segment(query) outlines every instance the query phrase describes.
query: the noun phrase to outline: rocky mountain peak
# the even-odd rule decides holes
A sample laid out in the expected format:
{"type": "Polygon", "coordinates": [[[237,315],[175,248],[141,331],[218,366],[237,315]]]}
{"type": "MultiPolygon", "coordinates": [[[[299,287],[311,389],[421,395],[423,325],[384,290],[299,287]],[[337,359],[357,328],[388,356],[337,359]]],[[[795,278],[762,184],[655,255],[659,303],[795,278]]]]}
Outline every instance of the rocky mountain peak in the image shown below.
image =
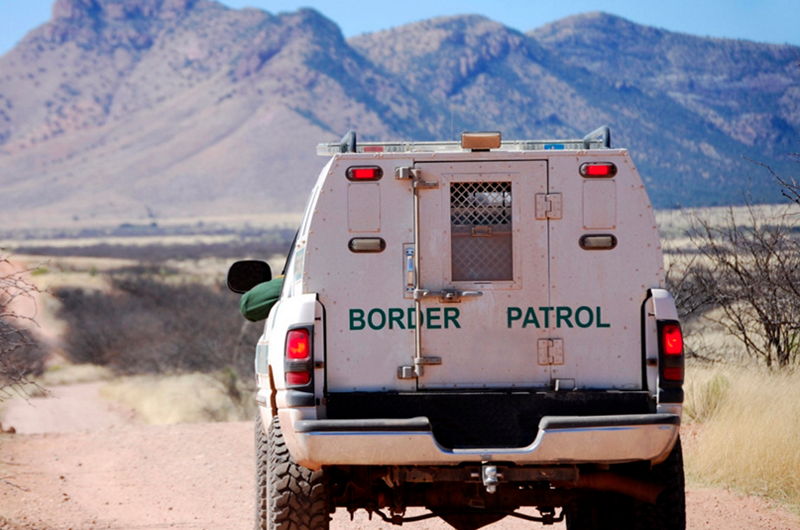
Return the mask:
{"type": "Polygon", "coordinates": [[[190,9],[196,0],[55,0],[52,10],[54,20],[67,20],[96,19],[119,20],[161,17],[168,17],[183,13],[190,9]]]}

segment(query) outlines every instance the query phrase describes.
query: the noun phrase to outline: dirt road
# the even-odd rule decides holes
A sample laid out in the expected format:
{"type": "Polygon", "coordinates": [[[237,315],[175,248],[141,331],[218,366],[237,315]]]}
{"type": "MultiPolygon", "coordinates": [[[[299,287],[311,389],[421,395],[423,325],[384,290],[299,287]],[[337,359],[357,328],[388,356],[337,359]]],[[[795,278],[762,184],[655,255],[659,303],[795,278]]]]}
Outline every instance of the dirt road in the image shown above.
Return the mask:
{"type": "MultiPolygon", "coordinates": [[[[108,529],[119,530],[172,528],[222,530],[243,530],[252,528],[253,436],[251,423],[228,423],[152,426],[138,425],[127,411],[98,400],[96,384],[59,388],[60,398],[12,403],[3,416],[6,427],[13,418],[19,434],[0,436],[0,530],[108,529]]],[[[761,530],[800,529],[800,518],[761,499],[739,496],[723,490],[691,489],[687,495],[689,529],[761,530]]],[[[390,525],[374,520],[370,523],[361,512],[352,523],[344,510],[334,515],[333,530],[387,529],[390,525]]],[[[487,528],[518,530],[542,526],[508,518],[487,528]]],[[[436,519],[403,526],[412,530],[451,528],[436,519]]],[[[563,523],[550,528],[564,528],[563,523]]]]}

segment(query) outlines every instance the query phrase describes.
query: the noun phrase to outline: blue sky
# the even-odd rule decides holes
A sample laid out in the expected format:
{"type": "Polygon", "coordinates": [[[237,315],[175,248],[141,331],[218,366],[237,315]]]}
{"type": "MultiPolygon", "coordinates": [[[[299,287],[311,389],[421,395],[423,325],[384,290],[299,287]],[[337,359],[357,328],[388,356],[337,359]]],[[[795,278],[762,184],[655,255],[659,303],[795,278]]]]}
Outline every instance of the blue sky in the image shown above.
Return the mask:
{"type": "MultiPolygon", "coordinates": [[[[223,0],[224,4],[236,8],[251,6],[272,12],[293,11],[300,7],[313,7],[338,24],[346,36],[381,30],[435,16],[473,13],[482,14],[517,30],[526,31],[570,15],[592,11],[603,11],[624,17],[637,23],[695,35],[746,39],[762,42],[800,44],[800,0],[671,0],[658,2],[651,0],[447,0],[375,0],[368,2],[356,0],[223,0]]],[[[0,0],[0,55],[10,50],[28,31],[49,20],[53,0],[0,0]]]]}

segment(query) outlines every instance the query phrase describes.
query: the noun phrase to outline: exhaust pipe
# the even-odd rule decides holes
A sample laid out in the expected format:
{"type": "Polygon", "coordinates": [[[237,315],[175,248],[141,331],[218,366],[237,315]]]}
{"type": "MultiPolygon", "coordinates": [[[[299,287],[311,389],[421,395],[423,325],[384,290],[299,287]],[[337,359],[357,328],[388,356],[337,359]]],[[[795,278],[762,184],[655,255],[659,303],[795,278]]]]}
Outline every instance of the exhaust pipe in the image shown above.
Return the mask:
{"type": "Polygon", "coordinates": [[[586,489],[615,492],[623,494],[644,502],[655,504],[660,494],[664,491],[664,487],[641,480],[613,473],[606,472],[581,475],[577,480],[569,483],[572,487],[586,489]]]}

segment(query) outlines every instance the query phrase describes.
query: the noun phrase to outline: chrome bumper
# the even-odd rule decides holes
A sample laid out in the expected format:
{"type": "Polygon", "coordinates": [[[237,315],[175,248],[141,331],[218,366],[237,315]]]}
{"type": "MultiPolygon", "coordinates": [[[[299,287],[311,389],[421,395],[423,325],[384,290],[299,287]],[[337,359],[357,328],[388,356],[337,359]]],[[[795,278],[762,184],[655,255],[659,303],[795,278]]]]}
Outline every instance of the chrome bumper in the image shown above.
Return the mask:
{"type": "Polygon", "coordinates": [[[282,409],[279,413],[282,430],[291,454],[302,465],[314,469],[327,465],[453,465],[468,462],[507,462],[526,465],[546,464],[619,463],[638,461],[661,462],[667,457],[679,435],[680,415],[666,413],[635,415],[577,417],[548,416],[541,419],[537,438],[529,446],[520,448],[445,449],[436,442],[428,419],[423,417],[404,420],[303,420],[298,410],[282,409]]]}

